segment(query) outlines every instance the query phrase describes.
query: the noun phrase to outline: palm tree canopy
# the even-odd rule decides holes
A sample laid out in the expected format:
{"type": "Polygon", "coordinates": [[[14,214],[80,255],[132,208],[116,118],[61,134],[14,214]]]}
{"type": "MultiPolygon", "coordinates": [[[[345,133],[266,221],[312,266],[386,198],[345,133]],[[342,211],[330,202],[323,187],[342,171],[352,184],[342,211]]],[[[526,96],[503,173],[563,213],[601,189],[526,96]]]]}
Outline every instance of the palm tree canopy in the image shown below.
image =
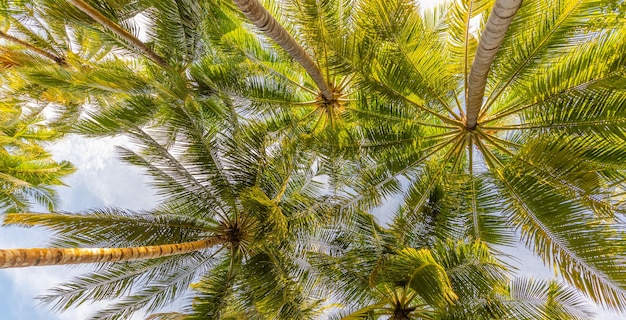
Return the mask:
{"type": "Polygon", "coordinates": [[[41,114],[42,108],[27,107],[18,97],[0,96],[0,213],[28,210],[31,205],[38,204],[52,210],[60,202],[53,187],[64,185],[62,178],[74,172],[74,168],[68,161],[55,161],[50,153],[44,149],[45,144],[60,138],[61,132],[46,125],[41,114]]]}
{"type": "MultiPolygon", "coordinates": [[[[129,135],[140,149],[120,148],[121,159],[146,169],[165,202],[156,210],[130,220],[183,219],[189,229],[163,243],[199,240],[198,235],[226,234],[230,239],[224,248],[135,263],[107,265],[90,277],[81,278],[43,299],[64,308],[90,300],[107,299],[128,291],[134,278],[163,271],[163,276],[111,308],[101,318],[124,317],[141,308],[154,311],[181,295],[162,287],[183,288],[195,281],[196,299],[174,317],[304,318],[319,315],[327,283],[317,286],[321,268],[329,268],[328,277],[341,286],[334,296],[358,315],[377,316],[376,310],[394,307],[392,317],[453,317],[464,309],[449,306],[454,301],[463,301],[479,312],[509,311],[524,319],[539,314],[578,318],[588,316],[568,287],[533,280],[501,281],[500,266],[451,273],[450,266],[468,257],[492,267],[500,245],[515,247],[518,238],[571,286],[602,306],[626,312],[626,238],[624,223],[626,179],[626,24],[606,16],[624,2],[593,0],[499,0],[443,1],[427,11],[413,0],[279,1],[56,1],[8,1],[0,5],[0,66],[14,74],[5,87],[31,103],[51,104],[62,112],[60,127],[89,136],[129,135]],[[390,224],[377,225],[369,213],[389,202],[399,204],[382,216],[390,224]],[[499,284],[496,293],[468,284],[480,277],[499,284]],[[520,297],[550,297],[547,304],[514,303],[520,297]],[[470,302],[477,296],[495,298],[495,305],[470,302]],[[138,16],[148,22],[138,27],[138,16]]],[[[46,225],[58,232],[60,246],[99,246],[117,236],[130,247],[153,245],[162,233],[146,235],[151,226],[115,229],[124,219],[124,210],[103,211],[94,216],[22,216],[8,222],[46,225]],[[80,225],[96,227],[92,232],[79,233],[80,225]]]]}
{"type": "MultiPolygon", "coordinates": [[[[214,119],[206,122],[182,112],[172,114],[171,122],[187,122],[174,141],[166,132],[173,128],[168,125],[140,129],[130,124],[123,128],[145,147],[139,150],[120,149],[120,153],[125,160],[145,168],[154,178],[155,187],[163,193],[164,202],[155,209],[144,212],[127,211],[115,208],[94,210],[86,213],[10,214],[4,224],[27,226],[46,226],[58,235],[51,245],[58,248],[14,249],[0,250],[0,259],[4,267],[75,263],[98,263],[98,270],[64,284],[41,298],[44,303],[61,310],[90,301],[109,300],[128,290],[132,295],[97,313],[96,319],[122,319],[143,307],[152,312],[183,296],[194,281],[200,297],[204,296],[207,284],[216,282],[221,284],[216,295],[222,299],[228,297],[228,303],[196,302],[187,311],[202,318],[219,316],[237,310],[265,319],[277,314],[286,319],[317,313],[320,298],[299,282],[309,280],[296,259],[302,259],[302,252],[293,242],[305,235],[311,227],[326,215],[327,209],[310,163],[309,156],[294,145],[286,143],[279,151],[267,146],[262,125],[251,125],[221,132],[222,136],[210,132],[214,119]],[[142,288],[132,289],[138,283],[142,283],[142,288]]],[[[83,129],[103,130],[93,119],[85,122],[83,129]]],[[[170,105],[174,110],[182,106],[170,105]]],[[[108,124],[100,118],[100,125],[108,124]]]]}

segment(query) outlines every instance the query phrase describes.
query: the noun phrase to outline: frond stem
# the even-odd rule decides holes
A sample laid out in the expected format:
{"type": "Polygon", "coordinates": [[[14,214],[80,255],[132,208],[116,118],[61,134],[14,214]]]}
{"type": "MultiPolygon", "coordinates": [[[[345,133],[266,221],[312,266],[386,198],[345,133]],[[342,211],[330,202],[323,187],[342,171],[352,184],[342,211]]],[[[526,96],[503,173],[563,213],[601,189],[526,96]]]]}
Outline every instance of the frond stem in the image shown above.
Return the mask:
{"type": "Polygon", "coordinates": [[[61,66],[66,66],[67,64],[64,58],[55,55],[33,45],[17,38],[10,35],[1,31],[0,32],[0,38],[4,39],[24,47],[36,53],[53,61],[57,64],[61,66]]]}
{"type": "MultiPolygon", "coordinates": [[[[445,167],[449,161],[453,152],[458,148],[459,144],[462,144],[464,135],[460,134],[454,138],[459,140],[454,143],[454,145],[446,154],[434,177],[431,178],[429,184],[423,193],[420,199],[411,211],[411,218],[417,214],[418,210],[422,208],[423,204],[427,201],[431,191],[444,171],[445,167]]],[[[408,231],[408,230],[403,231],[402,239],[408,231]]],[[[452,142],[453,140],[449,141],[452,142]]]]}
{"type": "Polygon", "coordinates": [[[404,121],[419,125],[437,128],[450,129],[458,129],[458,126],[451,126],[435,124],[430,123],[426,122],[415,121],[411,119],[402,118],[393,116],[385,115],[371,111],[359,109],[349,107],[345,109],[352,111],[356,113],[360,113],[370,115],[382,119],[390,120],[395,121],[404,121]]]}
{"type": "MultiPolygon", "coordinates": [[[[497,145],[502,144],[511,146],[517,148],[521,148],[522,146],[521,145],[495,136],[487,133],[485,132],[481,129],[480,129],[476,131],[478,131],[480,135],[494,145],[499,144],[497,145]]],[[[513,155],[509,150],[509,155],[513,156],[513,155]]]]}
{"type": "Polygon", "coordinates": [[[507,154],[512,157],[516,156],[513,152],[508,149],[504,147],[499,143],[493,139],[491,137],[489,134],[487,134],[481,130],[477,130],[478,134],[484,139],[494,146],[507,154]]]}
{"type": "Polygon", "coordinates": [[[573,128],[598,125],[609,125],[611,124],[618,125],[626,123],[626,118],[620,118],[618,119],[612,119],[589,121],[567,122],[543,124],[523,123],[515,125],[511,125],[496,127],[482,127],[483,129],[488,130],[525,130],[546,129],[573,128]]]}
{"type": "MultiPolygon", "coordinates": [[[[466,19],[467,19],[464,37],[464,58],[463,65],[464,69],[463,74],[464,72],[464,96],[467,97],[468,95],[468,91],[469,87],[468,83],[469,71],[469,38],[470,24],[473,8],[474,0],[471,0],[469,4],[468,11],[466,19]]],[[[459,102],[459,108],[461,108],[461,104],[459,102]]]]}
{"type": "Polygon", "coordinates": [[[105,16],[86,2],[82,0],[66,0],[70,3],[97,22],[133,46],[155,63],[164,68],[169,68],[169,66],[165,59],[164,59],[156,53],[145,44],[133,35],[105,16]]]}
{"type": "Polygon", "coordinates": [[[387,142],[377,143],[372,143],[364,144],[361,146],[365,148],[374,147],[385,146],[401,144],[406,142],[425,141],[436,141],[441,139],[439,138],[444,138],[453,135],[457,135],[462,130],[460,129],[453,131],[429,136],[414,138],[396,140],[387,142]]]}
{"type": "Polygon", "coordinates": [[[483,143],[480,139],[474,139],[476,140],[476,144],[479,149],[483,154],[483,157],[487,163],[489,167],[490,168],[495,170],[496,167],[501,167],[503,166],[501,162],[495,156],[483,143]]]}
{"type": "Polygon", "coordinates": [[[389,87],[383,83],[376,80],[373,80],[376,84],[383,87],[392,92],[394,96],[405,101],[421,110],[434,116],[441,120],[445,123],[452,125],[456,127],[463,126],[463,122],[455,119],[450,118],[437,112],[410,99],[404,95],[389,87]]]}

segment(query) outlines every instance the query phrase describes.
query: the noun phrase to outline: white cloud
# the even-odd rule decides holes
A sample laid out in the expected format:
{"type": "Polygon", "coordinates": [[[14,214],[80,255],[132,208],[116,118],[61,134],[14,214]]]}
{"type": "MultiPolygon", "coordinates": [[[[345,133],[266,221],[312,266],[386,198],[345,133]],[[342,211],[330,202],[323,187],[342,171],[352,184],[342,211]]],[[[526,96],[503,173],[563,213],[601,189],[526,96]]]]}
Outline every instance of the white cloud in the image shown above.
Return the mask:
{"type": "Polygon", "coordinates": [[[128,139],[124,137],[106,138],[96,139],[70,135],[52,146],[51,150],[57,160],[69,160],[79,169],[65,181],[71,190],[64,188],[60,190],[64,203],[63,210],[78,210],[98,206],[114,206],[132,209],[148,209],[152,207],[156,199],[153,191],[149,186],[150,179],[146,177],[141,169],[120,162],[117,158],[116,146],[122,146],[131,147],[128,139]]]}
{"type": "Polygon", "coordinates": [[[71,160],[75,165],[84,170],[102,170],[106,165],[112,161],[116,161],[114,150],[115,145],[121,145],[128,144],[128,139],[124,137],[104,138],[87,138],[75,135],[69,135],[49,148],[53,154],[55,159],[60,160],[71,160]]]}
{"type": "MultiPolygon", "coordinates": [[[[79,170],[65,180],[69,187],[59,188],[59,195],[62,201],[60,210],[77,211],[89,208],[114,205],[121,208],[140,209],[148,209],[155,205],[156,199],[153,192],[148,185],[150,179],[142,175],[141,169],[121,163],[116,157],[115,145],[129,145],[127,138],[113,138],[93,139],[70,135],[49,147],[56,160],[67,160],[73,163],[79,170]]],[[[23,311],[28,320],[32,317],[49,320],[69,320],[84,319],[106,306],[106,303],[88,304],[60,313],[55,313],[46,308],[38,308],[35,297],[46,293],[48,289],[79,274],[89,271],[90,267],[77,267],[60,266],[56,267],[36,267],[0,270],[0,286],[12,288],[12,296],[4,297],[6,303],[11,303],[11,309],[23,311]]],[[[37,228],[26,229],[10,227],[0,229],[0,248],[37,247],[45,246],[50,235],[45,230],[37,228]]],[[[144,315],[140,314],[132,319],[142,319],[144,315]]]]}
{"type": "Polygon", "coordinates": [[[419,3],[422,10],[427,10],[431,9],[440,4],[448,1],[450,0],[418,0],[419,3]]]}

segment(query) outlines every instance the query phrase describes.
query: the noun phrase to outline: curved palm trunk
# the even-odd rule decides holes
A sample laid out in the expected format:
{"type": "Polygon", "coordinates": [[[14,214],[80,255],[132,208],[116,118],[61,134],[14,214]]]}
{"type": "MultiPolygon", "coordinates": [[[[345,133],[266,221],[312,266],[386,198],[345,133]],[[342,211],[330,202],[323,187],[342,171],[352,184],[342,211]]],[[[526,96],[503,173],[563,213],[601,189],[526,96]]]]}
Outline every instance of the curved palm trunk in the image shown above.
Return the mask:
{"type": "Polygon", "coordinates": [[[468,81],[468,94],[466,98],[466,127],[472,131],[477,125],[477,120],[483,100],[485,87],[489,70],[497,52],[504,39],[504,36],[510,25],[514,16],[521,4],[523,0],[497,0],[492,10],[479,42],[479,45],[473,62],[468,81]]]}
{"type": "Polygon", "coordinates": [[[28,49],[42,56],[54,61],[58,64],[62,66],[66,65],[64,58],[57,56],[42,49],[34,46],[28,43],[17,38],[0,31],[0,38],[15,43],[28,49]]]}
{"type": "Polygon", "coordinates": [[[150,59],[159,65],[164,68],[168,68],[169,66],[165,60],[152,50],[148,46],[114,22],[109,19],[87,3],[82,0],[68,0],[69,3],[73,5],[106,28],[111,31],[130,44],[138,49],[150,59]]]}
{"type": "Polygon", "coordinates": [[[133,247],[127,248],[42,248],[20,249],[0,249],[0,268],[15,268],[33,266],[74,264],[96,263],[105,262],[115,262],[148,259],[182,254],[209,248],[226,242],[226,237],[222,236],[216,236],[206,239],[197,241],[173,244],[169,244],[154,246],[133,247]]]}
{"type": "Polygon", "coordinates": [[[261,4],[258,0],[232,0],[249,20],[257,27],[282,47],[286,52],[300,64],[311,77],[317,85],[323,96],[327,100],[331,100],[333,96],[332,91],[323,76],[320,70],[307,53],[295,40],[261,4]]]}

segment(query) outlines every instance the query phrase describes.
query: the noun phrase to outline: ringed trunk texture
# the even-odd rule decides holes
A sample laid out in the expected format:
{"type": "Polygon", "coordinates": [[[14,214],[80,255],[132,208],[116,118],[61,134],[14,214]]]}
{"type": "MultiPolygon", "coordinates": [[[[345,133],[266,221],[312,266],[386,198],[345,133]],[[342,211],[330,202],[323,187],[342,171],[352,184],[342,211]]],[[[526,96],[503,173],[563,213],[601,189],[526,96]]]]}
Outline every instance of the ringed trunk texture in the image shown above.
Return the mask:
{"type": "Polygon", "coordinates": [[[493,61],[498,50],[504,39],[505,34],[522,2],[522,0],[497,0],[495,3],[480,39],[478,48],[473,62],[468,81],[468,94],[466,100],[466,127],[472,131],[477,125],[477,120],[483,101],[485,88],[488,74],[493,61]]]}
{"type": "Polygon", "coordinates": [[[140,260],[169,256],[182,254],[209,248],[226,242],[226,237],[222,236],[215,236],[207,239],[190,242],[152,246],[121,248],[41,248],[19,249],[0,249],[0,268],[16,268],[33,266],[78,264],[140,260]]]}
{"type": "Polygon", "coordinates": [[[84,1],[82,0],[68,0],[68,2],[99,23],[139,50],[149,58],[163,68],[168,68],[169,66],[166,61],[133,35],[108,18],[84,1]]]}
{"type": "Polygon", "coordinates": [[[330,100],[333,96],[332,91],[322,75],[321,71],[306,52],[295,40],[262,5],[258,0],[232,0],[247,18],[258,28],[271,38],[302,66],[315,82],[325,99],[330,100]]]}
{"type": "Polygon", "coordinates": [[[40,48],[34,46],[28,43],[17,38],[0,31],[0,38],[19,45],[24,47],[42,56],[54,61],[61,66],[66,65],[64,58],[57,56],[46,51],[40,48]]]}

